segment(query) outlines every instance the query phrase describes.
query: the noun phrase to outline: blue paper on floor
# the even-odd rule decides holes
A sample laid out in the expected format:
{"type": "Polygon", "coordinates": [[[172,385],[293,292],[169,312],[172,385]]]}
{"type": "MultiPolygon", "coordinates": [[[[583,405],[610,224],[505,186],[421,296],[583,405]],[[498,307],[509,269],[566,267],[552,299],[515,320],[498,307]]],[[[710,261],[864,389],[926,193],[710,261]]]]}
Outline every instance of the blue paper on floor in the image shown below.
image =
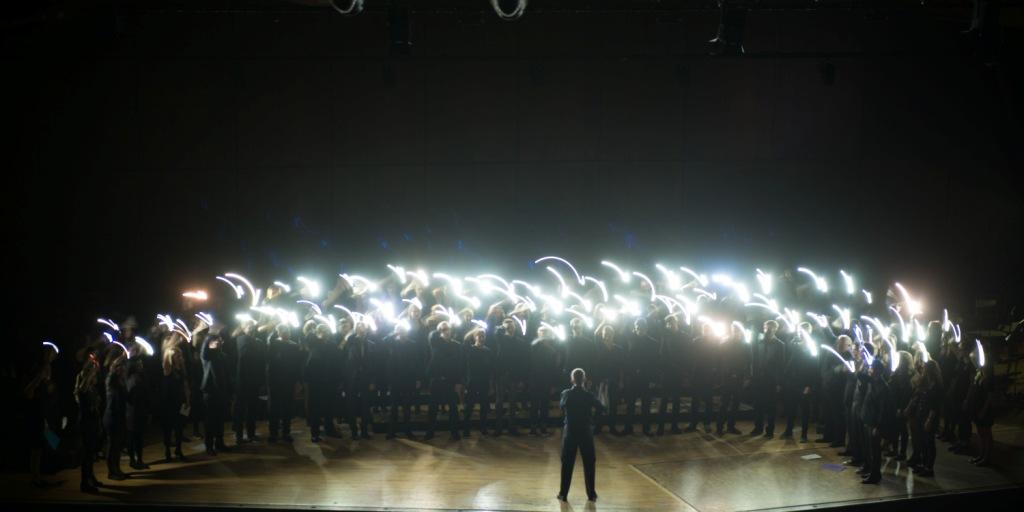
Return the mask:
{"type": "Polygon", "coordinates": [[[826,463],[821,465],[822,469],[823,469],[835,472],[840,472],[845,470],[845,466],[840,464],[826,463]]]}

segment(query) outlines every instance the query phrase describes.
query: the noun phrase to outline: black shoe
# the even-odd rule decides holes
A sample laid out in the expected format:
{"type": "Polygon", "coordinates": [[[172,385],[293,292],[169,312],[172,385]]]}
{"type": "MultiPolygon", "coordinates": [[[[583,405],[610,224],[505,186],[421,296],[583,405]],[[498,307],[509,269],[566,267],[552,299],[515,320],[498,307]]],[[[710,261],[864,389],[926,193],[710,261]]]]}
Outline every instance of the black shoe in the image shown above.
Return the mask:
{"type": "Polygon", "coordinates": [[[715,435],[720,437],[724,435],[724,433],[723,429],[719,428],[715,430],[715,435]]]}
{"type": "Polygon", "coordinates": [[[392,440],[397,438],[397,436],[393,433],[389,432],[386,436],[385,440],[392,440]]]}
{"type": "Polygon", "coordinates": [[[146,464],[138,461],[137,461],[129,465],[131,468],[137,470],[145,470],[150,469],[149,465],[146,464]]]}
{"type": "Polygon", "coordinates": [[[881,479],[880,475],[869,475],[860,482],[863,484],[879,484],[881,480],[881,479]]]}
{"type": "Polygon", "coordinates": [[[566,495],[561,494],[557,494],[556,497],[559,501],[566,502],[567,500],[567,499],[566,495]]]}
{"type": "Polygon", "coordinates": [[[267,438],[268,443],[273,444],[277,442],[278,441],[278,437],[276,435],[272,434],[267,438]]]}
{"type": "Polygon", "coordinates": [[[742,432],[734,427],[729,427],[726,429],[726,433],[731,434],[738,435],[742,435],[742,432]]]}
{"type": "Polygon", "coordinates": [[[178,461],[183,462],[189,462],[189,459],[185,456],[181,450],[175,450],[175,455],[178,461]]]}
{"type": "Polygon", "coordinates": [[[770,440],[774,438],[774,434],[772,433],[766,433],[762,436],[766,439],[770,440]]]}
{"type": "Polygon", "coordinates": [[[423,439],[424,441],[428,441],[434,438],[435,436],[436,435],[432,432],[428,432],[424,435],[423,439]]]}
{"type": "MultiPolygon", "coordinates": [[[[503,435],[502,430],[500,429],[496,429],[492,432],[491,436],[494,437],[499,437],[503,435]]],[[[600,432],[598,431],[594,433],[596,434],[600,432]]]]}
{"type": "Polygon", "coordinates": [[[932,469],[924,468],[920,471],[915,471],[915,476],[926,477],[930,477],[934,476],[934,472],[932,469]]]}
{"type": "Polygon", "coordinates": [[[364,440],[370,440],[372,439],[372,435],[369,431],[365,430],[361,432],[360,438],[364,440]]]}
{"type": "Polygon", "coordinates": [[[852,454],[853,453],[848,450],[843,450],[839,452],[836,454],[839,456],[851,456],[852,454]]]}
{"type": "Polygon", "coordinates": [[[686,427],[685,432],[689,433],[696,432],[697,428],[696,424],[691,424],[686,427]]]}
{"type": "Polygon", "coordinates": [[[706,423],[704,425],[704,432],[706,433],[710,433],[711,431],[710,424],[706,423]]]}
{"type": "Polygon", "coordinates": [[[820,437],[816,439],[813,441],[816,443],[829,443],[833,442],[829,438],[825,437],[820,437]]]}
{"type": "Polygon", "coordinates": [[[520,433],[517,428],[511,428],[507,431],[510,436],[517,437],[521,434],[520,433]]]}
{"type": "Polygon", "coordinates": [[[285,442],[289,442],[289,443],[294,441],[293,437],[289,434],[284,434],[281,439],[285,442]]]}
{"type": "Polygon", "coordinates": [[[807,437],[805,436],[801,436],[799,442],[802,443],[807,443],[809,442],[807,437]]]}
{"type": "Polygon", "coordinates": [[[793,433],[790,431],[786,431],[780,435],[780,439],[793,439],[793,433]]]}
{"type": "Polygon", "coordinates": [[[126,474],[119,472],[117,473],[112,473],[108,475],[108,480],[119,481],[123,481],[128,479],[129,478],[126,474]]]}
{"type": "Polygon", "coordinates": [[[406,433],[405,431],[405,436],[407,439],[415,441],[418,440],[417,436],[411,431],[407,431],[406,433]]]}
{"type": "Polygon", "coordinates": [[[80,491],[86,493],[96,493],[99,489],[90,482],[81,482],[80,487],[80,491]]]}
{"type": "Polygon", "coordinates": [[[654,435],[654,434],[651,430],[647,429],[645,429],[644,431],[643,429],[643,434],[648,437],[653,437],[654,435]]]}
{"type": "Polygon", "coordinates": [[[206,448],[205,453],[210,456],[216,456],[217,454],[216,450],[213,448],[206,448]]]}
{"type": "Polygon", "coordinates": [[[462,435],[462,437],[467,438],[471,437],[471,431],[469,430],[463,430],[462,435]]]}
{"type": "Polygon", "coordinates": [[[311,436],[311,442],[314,443],[318,443],[322,440],[321,439],[318,435],[315,435],[311,436]]]}
{"type": "Polygon", "coordinates": [[[588,501],[592,502],[596,502],[598,498],[598,495],[595,493],[596,494],[588,495],[588,501]]]}
{"type": "Polygon", "coordinates": [[[684,432],[677,426],[673,426],[670,431],[671,434],[676,435],[682,434],[684,432]]]}
{"type": "Polygon", "coordinates": [[[232,449],[222,442],[218,442],[216,446],[216,450],[220,452],[231,453],[232,449]]]}
{"type": "Polygon", "coordinates": [[[529,432],[529,435],[538,436],[539,434],[538,430],[534,428],[531,428],[529,432]]]}
{"type": "Polygon", "coordinates": [[[834,448],[840,448],[844,447],[844,444],[842,442],[838,442],[834,441],[829,444],[829,447],[834,448]]]}
{"type": "Polygon", "coordinates": [[[169,448],[165,448],[165,455],[164,462],[169,462],[173,460],[170,448],[168,447],[169,448]]]}
{"type": "Polygon", "coordinates": [[[753,437],[758,436],[763,434],[763,428],[756,428],[750,432],[749,436],[753,437]]]}
{"type": "Polygon", "coordinates": [[[456,432],[451,434],[449,439],[452,441],[459,441],[461,440],[461,436],[459,435],[460,434],[456,432]]]}
{"type": "Polygon", "coordinates": [[[660,436],[664,436],[664,428],[660,427],[659,427],[656,432],[656,435],[660,437],[660,436]]]}

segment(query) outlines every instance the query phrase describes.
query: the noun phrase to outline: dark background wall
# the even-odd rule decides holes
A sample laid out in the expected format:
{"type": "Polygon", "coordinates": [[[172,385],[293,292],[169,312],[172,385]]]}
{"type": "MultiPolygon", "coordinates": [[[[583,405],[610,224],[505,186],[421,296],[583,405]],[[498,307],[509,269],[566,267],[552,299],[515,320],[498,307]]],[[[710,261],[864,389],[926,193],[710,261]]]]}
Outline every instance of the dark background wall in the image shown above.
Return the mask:
{"type": "Polygon", "coordinates": [[[353,19],[287,3],[192,2],[104,5],[29,13],[9,23],[3,39],[3,92],[10,147],[8,203],[14,260],[9,268],[33,318],[56,315],[66,328],[86,326],[97,314],[148,313],[174,304],[179,291],[230,269],[267,279],[310,273],[327,277],[345,268],[382,273],[387,262],[419,262],[439,268],[486,267],[524,274],[535,257],[557,253],[594,267],[603,257],[646,264],[661,261],[735,270],[796,265],[849,269],[882,282],[897,278],[943,303],[967,310],[976,298],[1019,299],[1022,211],[1020,196],[1020,67],[1013,26],[1005,28],[1003,64],[987,65],[956,35],[966,22],[966,10],[901,8],[873,21],[862,10],[752,11],[747,19],[746,57],[709,57],[706,42],[714,33],[718,14],[707,8],[580,12],[533,7],[519,23],[500,23],[481,3],[475,9],[421,10],[411,14],[412,55],[392,55],[386,10],[371,10],[353,19]],[[834,66],[834,81],[821,70],[834,66]]]}

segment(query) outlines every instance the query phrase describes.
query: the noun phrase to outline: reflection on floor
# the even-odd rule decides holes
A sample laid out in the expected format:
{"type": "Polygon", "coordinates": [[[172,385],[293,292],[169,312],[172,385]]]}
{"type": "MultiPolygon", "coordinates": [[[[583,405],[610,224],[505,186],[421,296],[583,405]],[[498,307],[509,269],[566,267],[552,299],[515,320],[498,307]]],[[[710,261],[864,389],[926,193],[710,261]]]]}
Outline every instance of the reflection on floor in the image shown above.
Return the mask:
{"type": "MultiPolygon", "coordinates": [[[[153,469],[134,473],[129,481],[113,482],[94,496],[78,492],[78,470],[65,470],[55,477],[61,484],[43,491],[27,485],[28,478],[21,475],[5,479],[0,488],[8,502],[243,505],[340,509],[471,509],[549,511],[564,510],[698,510],[702,512],[794,507],[909,497],[999,486],[1020,485],[1024,480],[1024,438],[1021,427],[996,425],[998,459],[992,468],[974,468],[964,456],[950,454],[940,442],[935,478],[916,478],[899,463],[889,460],[881,486],[864,485],[831,449],[819,444],[736,435],[720,438],[703,432],[663,436],[597,437],[599,502],[588,505],[582,486],[582,464],[578,465],[568,506],[554,500],[559,478],[558,431],[550,437],[472,437],[457,443],[441,435],[431,441],[385,440],[381,434],[368,441],[326,438],[320,444],[312,444],[304,425],[295,421],[294,444],[249,444],[211,458],[202,453],[202,443],[195,440],[186,448],[192,462],[157,463],[163,452],[162,446],[150,445],[145,454],[153,469]]],[[[95,466],[100,480],[105,480],[105,467],[95,466]]],[[[741,430],[750,431],[750,424],[740,424],[741,430]]]]}

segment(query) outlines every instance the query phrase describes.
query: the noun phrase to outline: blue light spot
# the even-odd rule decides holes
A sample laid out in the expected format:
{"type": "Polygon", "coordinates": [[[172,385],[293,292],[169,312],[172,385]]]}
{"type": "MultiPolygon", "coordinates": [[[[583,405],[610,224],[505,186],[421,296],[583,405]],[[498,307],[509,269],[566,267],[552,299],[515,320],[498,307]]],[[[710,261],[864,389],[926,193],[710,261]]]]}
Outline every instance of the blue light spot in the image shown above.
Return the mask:
{"type": "Polygon", "coordinates": [[[412,239],[411,235],[408,233],[403,233],[403,238],[407,241],[411,241],[412,239]]]}
{"type": "Polygon", "coordinates": [[[320,245],[323,247],[327,248],[329,244],[328,240],[324,239],[321,239],[320,241],[320,245]]]}
{"type": "Polygon", "coordinates": [[[387,249],[389,248],[389,243],[386,239],[382,238],[378,238],[379,243],[382,248],[387,249]]]}
{"type": "Polygon", "coordinates": [[[463,240],[459,239],[461,240],[457,240],[457,247],[460,251],[464,249],[464,245],[463,240]]]}

